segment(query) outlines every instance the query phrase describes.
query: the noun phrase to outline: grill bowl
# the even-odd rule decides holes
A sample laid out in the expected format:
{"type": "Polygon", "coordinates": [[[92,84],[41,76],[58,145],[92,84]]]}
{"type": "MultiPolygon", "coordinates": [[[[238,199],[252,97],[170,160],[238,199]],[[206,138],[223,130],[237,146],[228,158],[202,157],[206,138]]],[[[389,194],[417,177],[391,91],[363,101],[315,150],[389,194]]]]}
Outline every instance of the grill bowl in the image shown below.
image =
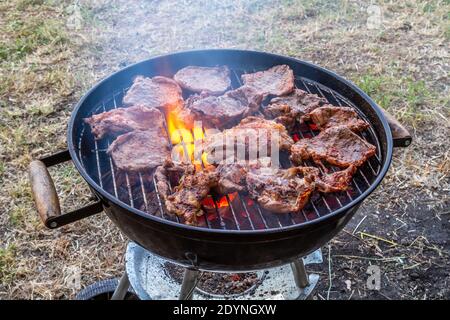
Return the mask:
{"type": "Polygon", "coordinates": [[[193,266],[204,270],[241,271],[255,270],[280,265],[311,252],[323,245],[338,233],[354,214],[361,203],[379,184],[388,170],[391,160],[393,143],[390,128],[380,108],[363,92],[353,84],[330,71],[300,60],[262,52],[235,50],[202,50],[176,53],[157,57],[132,65],[119,71],[97,84],[80,100],[71,116],[68,129],[68,146],[71,157],[77,169],[101,201],[106,213],[117,226],[132,240],[155,254],[185,266],[193,266]],[[338,96],[355,108],[371,125],[370,138],[372,143],[376,144],[378,149],[376,174],[367,181],[367,186],[345,203],[337,207],[332,207],[327,214],[293,224],[255,230],[221,229],[190,226],[146,213],[135,208],[132,203],[128,203],[103,186],[97,158],[92,152],[102,147],[93,144],[93,140],[83,138],[86,134],[83,119],[93,114],[118,105],[115,96],[130,86],[134,78],[138,75],[152,76],[157,75],[171,76],[178,70],[189,65],[209,66],[226,65],[233,70],[250,71],[266,69],[278,64],[287,64],[292,68],[297,79],[302,79],[338,96]]]}

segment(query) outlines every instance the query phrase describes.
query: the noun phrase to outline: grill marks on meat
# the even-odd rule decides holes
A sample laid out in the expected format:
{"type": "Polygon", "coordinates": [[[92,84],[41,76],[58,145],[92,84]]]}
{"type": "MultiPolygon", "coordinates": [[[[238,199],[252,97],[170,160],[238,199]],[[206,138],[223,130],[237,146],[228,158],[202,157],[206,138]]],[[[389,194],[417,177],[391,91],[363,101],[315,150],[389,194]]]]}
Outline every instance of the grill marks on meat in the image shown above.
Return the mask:
{"type": "Polygon", "coordinates": [[[322,160],[339,167],[344,168],[348,167],[352,165],[358,167],[362,165],[366,160],[375,155],[376,147],[367,142],[354,133],[347,126],[339,126],[326,129],[313,138],[300,140],[293,145],[291,149],[291,160],[296,163],[300,163],[304,160],[311,159],[326,171],[328,170],[322,165],[322,160]]]}
{"type": "Polygon", "coordinates": [[[291,94],[284,96],[271,99],[269,105],[264,108],[263,112],[265,116],[285,125],[291,131],[296,121],[302,123],[305,115],[311,112],[315,109],[328,104],[327,100],[315,94],[311,94],[300,89],[295,89],[291,94]]]}
{"type": "Polygon", "coordinates": [[[183,105],[182,91],[177,82],[172,79],[166,77],[158,76],[152,78],[148,78],[141,76],[137,76],[132,85],[123,98],[123,105],[143,105],[160,109],[166,111],[183,105]]]}
{"type": "Polygon", "coordinates": [[[215,127],[222,128],[232,122],[234,122],[257,111],[261,103],[263,96],[250,87],[243,86],[235,90],[230,91],[219,97],[214,96],[204,93],[190,97],[186,102],[186,108],[194,115],[196,119],[200,119],[215,127]]]}
{"type": "Polygon", "coordinates": [[[92,133],[97,140],[109,135],[117,135],[136,130],[146,130],[152,127],[159,127],[163,128],[164,119],[162,114],[158,109],[150,108],[140,105],[127,108],[120,108],[94,115],[83,120],[90,125],[92,133]]]}
{"type": "Polygon", "coordinates": [[[227,66],[214,67],[210,67],[188,66],[178,71],[174,76],[174,80],[183,88],[198,93],[205,92],[214,95],[219,95],[225,92],[231,86],[230,72],[227,66]]]}
{"type": "Polygon", "coordinates": [[[296,212],[302,209],[306,204],[315,188],[314,177],[310,172],[318,169],[314,168],[300,167],[294,167],[287,169],[282,169],[270,167],[251,168],[246,177],[246,182],[248,190],[250,196],[258,202],[260,206],[269,211],[279,213],[283,213],[296,212]]]}
{"type": "Polygon", "coordinates": [[[292,69],[287,65],[277,65],[273,67],[264,71],[261,71],[249,74],[243,74],[241,78],[244,84],[254,88],[261,94],[265,96],[270,95],[274,95],[279,96],[288,94],[294,90],[294,75],[292,69]]]}
{"type": "Polygon", "coordinates": [[[166,158],[170,154],[168,138],[163,128],[158,127],[154,127],[146,131],[135,131],[124,134],[120,136],[115,140],[111,144],[107,151],[111,156],[118,169],[131,172],[141,171],[154,168],[162,164],[166,158]]]}
{"type": "Polygon", "coordinates": [[[241,161],[246,159],[241,157],[248,156],[255,160],[259,150],[267,150],[267,156],[270,156],[272,152],[283,150],[289,150],[293,144],[293,140],[289,135],[284,126],[273,121],[253,116],[249,116],[241,121],[238,125],[232,128],[224,130],[219,133],[208,135],[205,140],[203,146],[203,151],[208,153],[208,161],[211,163],[219,163],[227,158],[231,156],[238,156],[237,161],[241,161]],[[272,146],[277,146],[276,150],[272,150],[272,146]],[[240,154],[239,150],[244,150],[243,154],[240,154]],[[238,153],[235,155],[235,146],[238,153]],[[227,153],[231,151],[232,155],[227,153]]]}
{"type": "Polygon", "coordinates": [[[324,130],[333,127],[342,125],[347,126],[351,130],[357,132],[362,131],[368,128],[369,124],[363,120],[359,119],[356,111],[349,107],[323,106],[312,111],[304,117],[305,120],[309,120],[316,124],[316,125],[319,130],[324,130]]]}
{"type": "Polygon", "coordinates": [[[157,168],[155,174],[158,189],[164,200],[167,211],[183,218],[186,224],[193,225],[197,224],[197,217],[202,216],[204,212],[201,207],[201,202],[210,192],[211,188],[217,186],[218,180],[218,175],[216,171],[202,170],[196,171],[194,165],[184,165],[176,167],[172,162],[166,162],[164,165],[157,168]],[[173,189],[173,193],[170,193],[169,174],[174,171],[182,172],[182,176],[178,185],[173,189]]]}

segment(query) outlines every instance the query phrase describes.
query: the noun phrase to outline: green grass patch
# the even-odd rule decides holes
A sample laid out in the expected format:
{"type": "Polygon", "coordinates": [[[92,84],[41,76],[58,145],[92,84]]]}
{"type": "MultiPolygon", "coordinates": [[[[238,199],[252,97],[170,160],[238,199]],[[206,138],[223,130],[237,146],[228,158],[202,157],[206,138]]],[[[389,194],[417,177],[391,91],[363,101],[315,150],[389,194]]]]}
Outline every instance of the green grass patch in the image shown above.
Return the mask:
{"type": "Polygon", "coordinates": [[[12,225],[16,227],[22,225],[23,222],[26,215],[29,210],[29,208],[23,205],[19,205],[10,210],[9,215],[9,220],[12,225]]]}
{"type": "Polygon", "coordinates": [[[16,272],[16,262],[15,258],[16,254],[16,249],[14,245],[11,244],[4,248],[0,248],[0,283],[4,285],[12,282],[15,276],[16,272]]]}
{"type": "Polygon", "coordinates": [[[13,16],[5,26],[5,32],[9,35],[9,39],[3,40],[0,44],[0,61],[8,61],[12,62],[23,59],[26,56],[34,52],[41,47],[51,45],[59,45],[68,42],[68,38],[65,32],[61,21],[53,19],[43,19],[38,17],[24,18],[13,16]]]}
{"type": "Polygon", "coordinates": [[[427,116],[422,107],[426,105],[435,103],[435,97],[427,86],[423,80],[416,80],[410,77],[398,77],[391,75],[381,75],[367,74],[356,79],[356,84],[382,107],[388,110],[401,110],[403,120],[414,122],[422,119],[427,116]]]}

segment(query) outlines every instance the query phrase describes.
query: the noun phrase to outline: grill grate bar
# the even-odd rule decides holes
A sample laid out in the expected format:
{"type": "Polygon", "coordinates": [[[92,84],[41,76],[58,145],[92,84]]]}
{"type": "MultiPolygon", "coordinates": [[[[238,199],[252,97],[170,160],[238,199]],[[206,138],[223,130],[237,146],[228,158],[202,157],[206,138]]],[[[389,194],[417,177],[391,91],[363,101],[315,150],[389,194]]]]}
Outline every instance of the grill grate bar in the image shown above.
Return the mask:
{"type": "Polygon", "coordinates": [[[141,172],[139,172],[139,179],[141,186],[141,190],[143,197],[143,199],[145,207],[146,210],[149,211],[148,200],[146,194],[143,180],[141,172]]]}
{"type": "Polygon", "coordinates": [[[250,216],[250,214],[245,203],[242,198],[239,194],[238,192],[237,196],[239,199],[245,211],[246,215],[247,218],[249,222],[252,229],[253,230],[255,230],[255,227],[252,220],[250,216]]]}
{"type": "Polygon", "coordinates": [[[162,218],[166,218],[165,215],[165,210],[163,209],[163,205],[161,200],[157,185],[154,174],[153,177],[153,182],[156,195],[158,202],[158,203],[162,218]]]}
{"type": "Polygon", "coordinates": [[[116,197],[118,197],[117,185],[115,177],[115,172],[111,157],[109,159],[109,163],[111,168],[111,172],[113,185],[114,192],[116,197]]]}
{"type": "MultiPolygon", "coordinates": [[[[94,143],[95,149],[96,159],[97,169],[99,180],[100,185],[103,189],[103,181],[100,167],[99,154],[98,145],[97,140],[94,139],[94,143]]],[[[116,192],[116,196],[117,198],[117,194],[116,192]]]]}
{"type": "Polygon", "coordinates": [[[233,218],[233,219],[238,230],[241,230],[241,227],[238,221],[236,214],[229,198],[229,197],[228,193],[225,197],[227,201],[228,205],[229,209],[230,208],[233,218]]]}
{"type": "Polygon", "coordinates": [[[266,229],[270,229],[269,228],[268,224],[264,216],[263,215],[261,210],[258,204],[256,203],[258,202],[253,202],[255,203],[255,207],[257,210],[258,214],[266,229]]]}

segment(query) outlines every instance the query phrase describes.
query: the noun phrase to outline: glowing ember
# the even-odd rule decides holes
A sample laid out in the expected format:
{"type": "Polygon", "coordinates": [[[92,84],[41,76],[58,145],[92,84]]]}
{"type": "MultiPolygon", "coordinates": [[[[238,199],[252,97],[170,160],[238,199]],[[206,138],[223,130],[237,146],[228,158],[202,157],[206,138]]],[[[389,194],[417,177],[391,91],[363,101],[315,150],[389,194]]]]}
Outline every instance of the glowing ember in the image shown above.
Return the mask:
{"type": "Polygon", "coordinates": [[[228,200],[229,199],[230,202],[233,202],[237,195],[237,193],[233,193],[228,195],[228,199],[227,198],[226,196],[221,197],[216,203],[218,208],[227,207],[229,206],[229,204],[228,200]]]}

